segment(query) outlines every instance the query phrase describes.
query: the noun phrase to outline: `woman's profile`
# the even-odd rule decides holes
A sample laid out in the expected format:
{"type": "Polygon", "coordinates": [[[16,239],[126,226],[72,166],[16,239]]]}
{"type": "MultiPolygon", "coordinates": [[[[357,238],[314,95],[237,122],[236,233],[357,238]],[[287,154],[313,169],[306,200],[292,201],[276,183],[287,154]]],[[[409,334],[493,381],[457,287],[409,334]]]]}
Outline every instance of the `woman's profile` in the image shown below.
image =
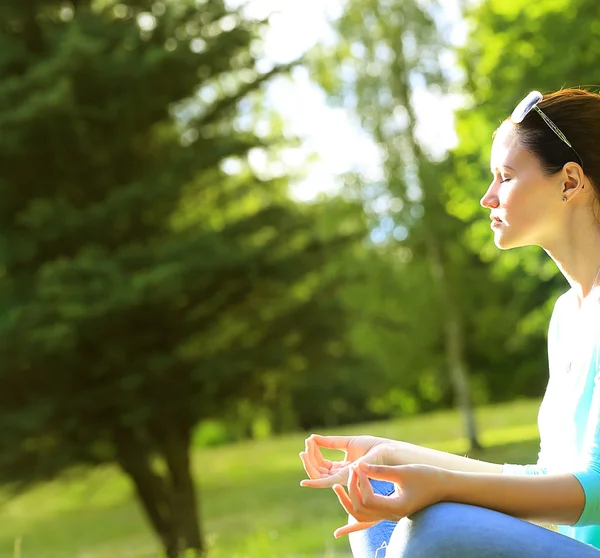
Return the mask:
{"type": "Polygon", "coordinates": [[[503,250],[532,245],[540,246],[554,261],[571,286],[555,303],[548,331],[549,379],[538,416],[541,443],[537,463],[528,466],[489,463],[397,441],[366,436],[310,436],[300,456],[308,477],[301,485],[316,488],[333,488],[350,521],[336,531],[336,536],[348,534],[354,558],[556,558],[561,557],[600,558],[600,95],[577,89],[566,89],[545,96],[535,90],[526,96],[495,132],[491,152],[492,180],[480,203],[489,212],[495,245],[503,250]],[[334,462],[324,459],[319,448],[334,448],[345,452],[344,461],[334,462]],[[558,533],[536,524],[556,524],[558,533]]]}

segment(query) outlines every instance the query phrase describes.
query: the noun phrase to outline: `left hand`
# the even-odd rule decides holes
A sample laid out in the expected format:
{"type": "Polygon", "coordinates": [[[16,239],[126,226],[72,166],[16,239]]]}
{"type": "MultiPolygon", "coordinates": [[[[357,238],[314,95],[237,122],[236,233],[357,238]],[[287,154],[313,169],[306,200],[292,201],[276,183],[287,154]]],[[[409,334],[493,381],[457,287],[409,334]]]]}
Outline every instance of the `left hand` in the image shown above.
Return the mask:
{"type": "Polygon", "coordinates": [[[311,435],[306,441],[305,451],[299,454],[309,479],[301,480],[301,486],[316,488],[329,488],[337,484],[347,484],[349,476],[349,467],[358,461],[365,461],[371,464],[385,464],[389,458],[394,444],[387,440],[370,436],[329,436],[311,435]],[[321,448],[335,449],[345,453],[343,461],[332,461],[322,458],[321,448]]]}
{"type": "Polygon", "coordinates": [[[357,520],[357,523],[349,524],[339,528],[334,533],[335,538],[367,528],[383,520],[397,521],[443,499],[442,492],[447,471],[441,468],[425,465],[410,465],[396,466],[370,465],[364,462],[359,462],[351,466],[347,494],[343,486],[338,484],[332,487],[346,512],[357,520]],[[374,494],[368,478],[393,482],[396,486],[396,492],[388,497],[374,494]]]}

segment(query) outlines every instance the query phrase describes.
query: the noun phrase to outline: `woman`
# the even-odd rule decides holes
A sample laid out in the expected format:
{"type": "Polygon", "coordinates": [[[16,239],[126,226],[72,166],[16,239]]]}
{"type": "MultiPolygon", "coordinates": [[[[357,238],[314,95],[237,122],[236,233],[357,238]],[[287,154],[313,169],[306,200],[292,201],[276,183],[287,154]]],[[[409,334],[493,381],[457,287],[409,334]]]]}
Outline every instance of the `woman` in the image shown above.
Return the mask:
{"type": "Polygon", "coordinates": [[[563,557],[600,558],[600,280],[600,96],[586,91],[567,89],[545,96],[532,91],[495,132],[491,157],[492,181],[480,204],[489,210],[495,243],[501,250],[530,245],[540,245],[557,265],[572,287],[556,301],[550,324],[548,341],[550,376],[538,418],[541,446],[537,465],[524,466],[492,464],[395,441],[370,437],[309,437],[300,456],[309,478],[300,484],[311,487],[333,487],[351,522],[336,531],[335,536],[349,534],[354,558],[489,558],[493,557],[552,558],[563,557]],[[338,449],[347,452],[343,463],[324,460],[319,447],[338,449]],[[557,533],[532,522],[559,526],[557,533]]]}

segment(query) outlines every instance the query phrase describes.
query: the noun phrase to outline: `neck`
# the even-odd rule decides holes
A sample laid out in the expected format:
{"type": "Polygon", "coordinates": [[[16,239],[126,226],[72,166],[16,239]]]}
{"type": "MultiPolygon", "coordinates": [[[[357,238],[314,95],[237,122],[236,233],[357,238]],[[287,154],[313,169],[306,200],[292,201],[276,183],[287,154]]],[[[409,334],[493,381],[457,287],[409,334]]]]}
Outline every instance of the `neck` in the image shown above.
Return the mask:
{"type": "Polygon", "coordinates": [[[571,227],[567,227],[566,232],[550,247],[544,248],[554,261],[569,283],[577,297],[580,305],[590,299],[598,298],[600,280],[600,228],[594,219],[572,221],[571,227]]]}

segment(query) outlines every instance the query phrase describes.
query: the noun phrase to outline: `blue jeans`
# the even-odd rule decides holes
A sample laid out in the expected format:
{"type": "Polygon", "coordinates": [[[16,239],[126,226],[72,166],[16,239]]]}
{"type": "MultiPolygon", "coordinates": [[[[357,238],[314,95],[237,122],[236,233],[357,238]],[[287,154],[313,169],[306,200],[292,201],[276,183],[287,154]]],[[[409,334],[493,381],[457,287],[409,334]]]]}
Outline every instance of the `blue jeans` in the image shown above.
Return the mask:
{"type": "MultiPolygon", "coordinates": [[[[397,522],[384,521],[370,528],[349,535],[353,558],[571,558],[600,558],[600,550],[550,530],[496,511],[470,505],[453,503],[438,503],[397,522]]],[[[374,492],[389,496],[394,490],[393,484],[372,479],[374,492]]]]}

